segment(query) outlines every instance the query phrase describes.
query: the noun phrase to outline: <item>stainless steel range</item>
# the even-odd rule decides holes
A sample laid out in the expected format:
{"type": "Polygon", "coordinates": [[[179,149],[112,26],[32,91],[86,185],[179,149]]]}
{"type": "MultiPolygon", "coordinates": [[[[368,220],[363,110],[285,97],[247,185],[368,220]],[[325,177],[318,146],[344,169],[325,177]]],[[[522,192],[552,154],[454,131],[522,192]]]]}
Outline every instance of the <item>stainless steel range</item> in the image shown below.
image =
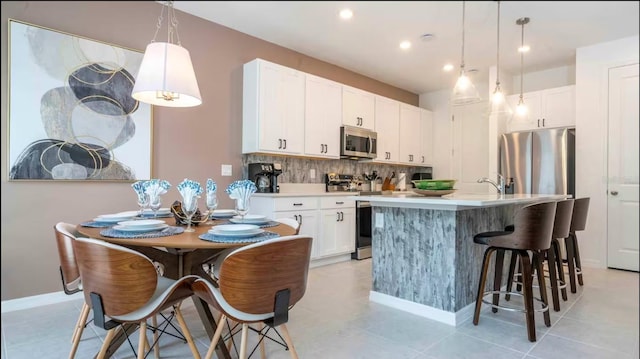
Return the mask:
{"type": "MultiPolygon", "coordinates": [[[[356,250],[352,254],[352,259],[365,259],[371,257],[372,216],[372,209],[369,201],[356,201],[356,250]]],[[[356,192],[360,195],[381,195],[382,193],[378,191],[368,192],[360,191],[362,180],[359,176],[346,174],[328,173],[325,177],[326,192],[356,192]]]]}

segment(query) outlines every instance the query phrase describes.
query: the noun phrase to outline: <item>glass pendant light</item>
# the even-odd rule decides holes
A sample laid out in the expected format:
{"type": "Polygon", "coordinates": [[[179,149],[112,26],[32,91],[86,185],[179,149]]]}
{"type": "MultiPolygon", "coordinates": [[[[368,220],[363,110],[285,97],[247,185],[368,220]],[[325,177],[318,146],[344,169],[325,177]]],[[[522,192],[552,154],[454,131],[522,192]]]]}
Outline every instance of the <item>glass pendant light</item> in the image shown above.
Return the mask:
{"type": "Polygon", "coordinates": [[[514,114],[512,120],[520,122],[529,122],[529,113],[528,108],[524,102],[523,97],[523,83],[524,79],[523,77],[524,41],[524,25],[529,23],[530,19],[528,17],[524,17],[517,20],[516,24],[522,26],[521,37],[521,45],[520,49],[521,63],[520,92],[519,101],[514,114]]]}
{"type": "Polygon", "coordinates": [[[453,105],[462,105],[474,103],[480,101],[480,97],[477,90],[471,81],[467,76],[465,72],[464,54],[465,32],[465,1],[463,1],[462,24],[462,52],[460,70],[460,75],[454,87],[451,100],[453,105]]]}
{"type": "Polygon", "coordinates": [[[509,105],[507,104],[504,93],[500,86],[500,1],[497,1],[497,39],[496,82],[496,86],[494,91],[492,95],[491,104],[491,113],[494,115],[504,115],[511,116],[512,111],[509,105]]]}

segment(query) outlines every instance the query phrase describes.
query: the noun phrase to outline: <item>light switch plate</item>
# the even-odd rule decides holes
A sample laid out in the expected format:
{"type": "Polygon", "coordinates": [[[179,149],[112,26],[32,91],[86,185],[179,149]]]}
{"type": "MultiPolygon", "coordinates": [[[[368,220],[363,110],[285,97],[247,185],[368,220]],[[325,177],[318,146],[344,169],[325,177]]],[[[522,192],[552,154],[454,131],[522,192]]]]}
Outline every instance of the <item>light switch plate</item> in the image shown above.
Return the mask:
{"type": "Polygon", "coordinates": [[[232,165],[227,165],[223,164],[222,166],[221,164],[221,175],[224,176],[232,176],[232,165]]]}
{"type": "Polygon", "coordinates": [[[376,213],[375,216],[375,228],[384,228],[384,215],[381,213],[376,213]]]}

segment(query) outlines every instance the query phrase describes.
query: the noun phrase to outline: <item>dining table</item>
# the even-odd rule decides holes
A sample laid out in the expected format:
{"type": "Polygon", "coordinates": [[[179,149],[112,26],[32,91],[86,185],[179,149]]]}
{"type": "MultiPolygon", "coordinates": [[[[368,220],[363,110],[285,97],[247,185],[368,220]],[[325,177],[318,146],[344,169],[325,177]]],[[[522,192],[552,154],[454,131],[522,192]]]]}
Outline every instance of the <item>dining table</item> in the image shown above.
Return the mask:
{"type": "MultiPolygon", "coordinates": [[[[252,243],[248,242],[209,241],[199,238],[215,226],[229,223],[229,219],[223,218],[192,226],[196,231],[150,238],[124,238],[105,236],[101,234],[106,227],[88,227],[86,223],[96,223],[91,221],[84,222],[78,225],[76,229],[83,236],[99,239],[135,250],[163,265],[163,275],[168,278],[175,279],[188,275],[197,275],[207,279],[212,280],[211,276],[204,267],[212,262],[221,251],[229,248],[240,247],[252,243]]],[[[207,302],[196,296],[192,296],[193,302],[209,338],[213,338],[217,324],[207,302]]],[[[137,325],[132,324],[122,326],[107,351],[106,358],[110,357],[125,340],[129,334],[135,332],[137,325]]],[[[271,220],[271,225],[263,230],[282,236],[294,235],[296,230],[289,226],[271,220]]],[[[216,347],[217,358],[231,359],[229,352],[221,337],[216,347]]],[[[164,220],[167,225],[178,227],[187,227],[177,223],[173,216],[169,218],[157,218],[164,220]]]]}

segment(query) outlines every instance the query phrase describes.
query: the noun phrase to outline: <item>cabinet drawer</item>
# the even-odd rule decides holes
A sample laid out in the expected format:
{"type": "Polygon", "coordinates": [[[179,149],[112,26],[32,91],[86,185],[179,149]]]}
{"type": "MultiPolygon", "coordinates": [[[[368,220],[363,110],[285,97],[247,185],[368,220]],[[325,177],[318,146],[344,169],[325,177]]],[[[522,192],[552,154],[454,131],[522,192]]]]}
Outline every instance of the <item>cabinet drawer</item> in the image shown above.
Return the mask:
{"type": "Polygon", "coordinates": [[[320,200],[320,209],[333,208],[355,208],[355,201],[348,199],[345,197],[322,197],[320,200]]]}
{"type": "Polygon", "coordinates": [[[274,211],[279,211],[302,210],[313,210],[317,209],[318,205],[318,201],[316,197],[289,197],[287,198],[279,198],[275,199],[274,211]]]}

